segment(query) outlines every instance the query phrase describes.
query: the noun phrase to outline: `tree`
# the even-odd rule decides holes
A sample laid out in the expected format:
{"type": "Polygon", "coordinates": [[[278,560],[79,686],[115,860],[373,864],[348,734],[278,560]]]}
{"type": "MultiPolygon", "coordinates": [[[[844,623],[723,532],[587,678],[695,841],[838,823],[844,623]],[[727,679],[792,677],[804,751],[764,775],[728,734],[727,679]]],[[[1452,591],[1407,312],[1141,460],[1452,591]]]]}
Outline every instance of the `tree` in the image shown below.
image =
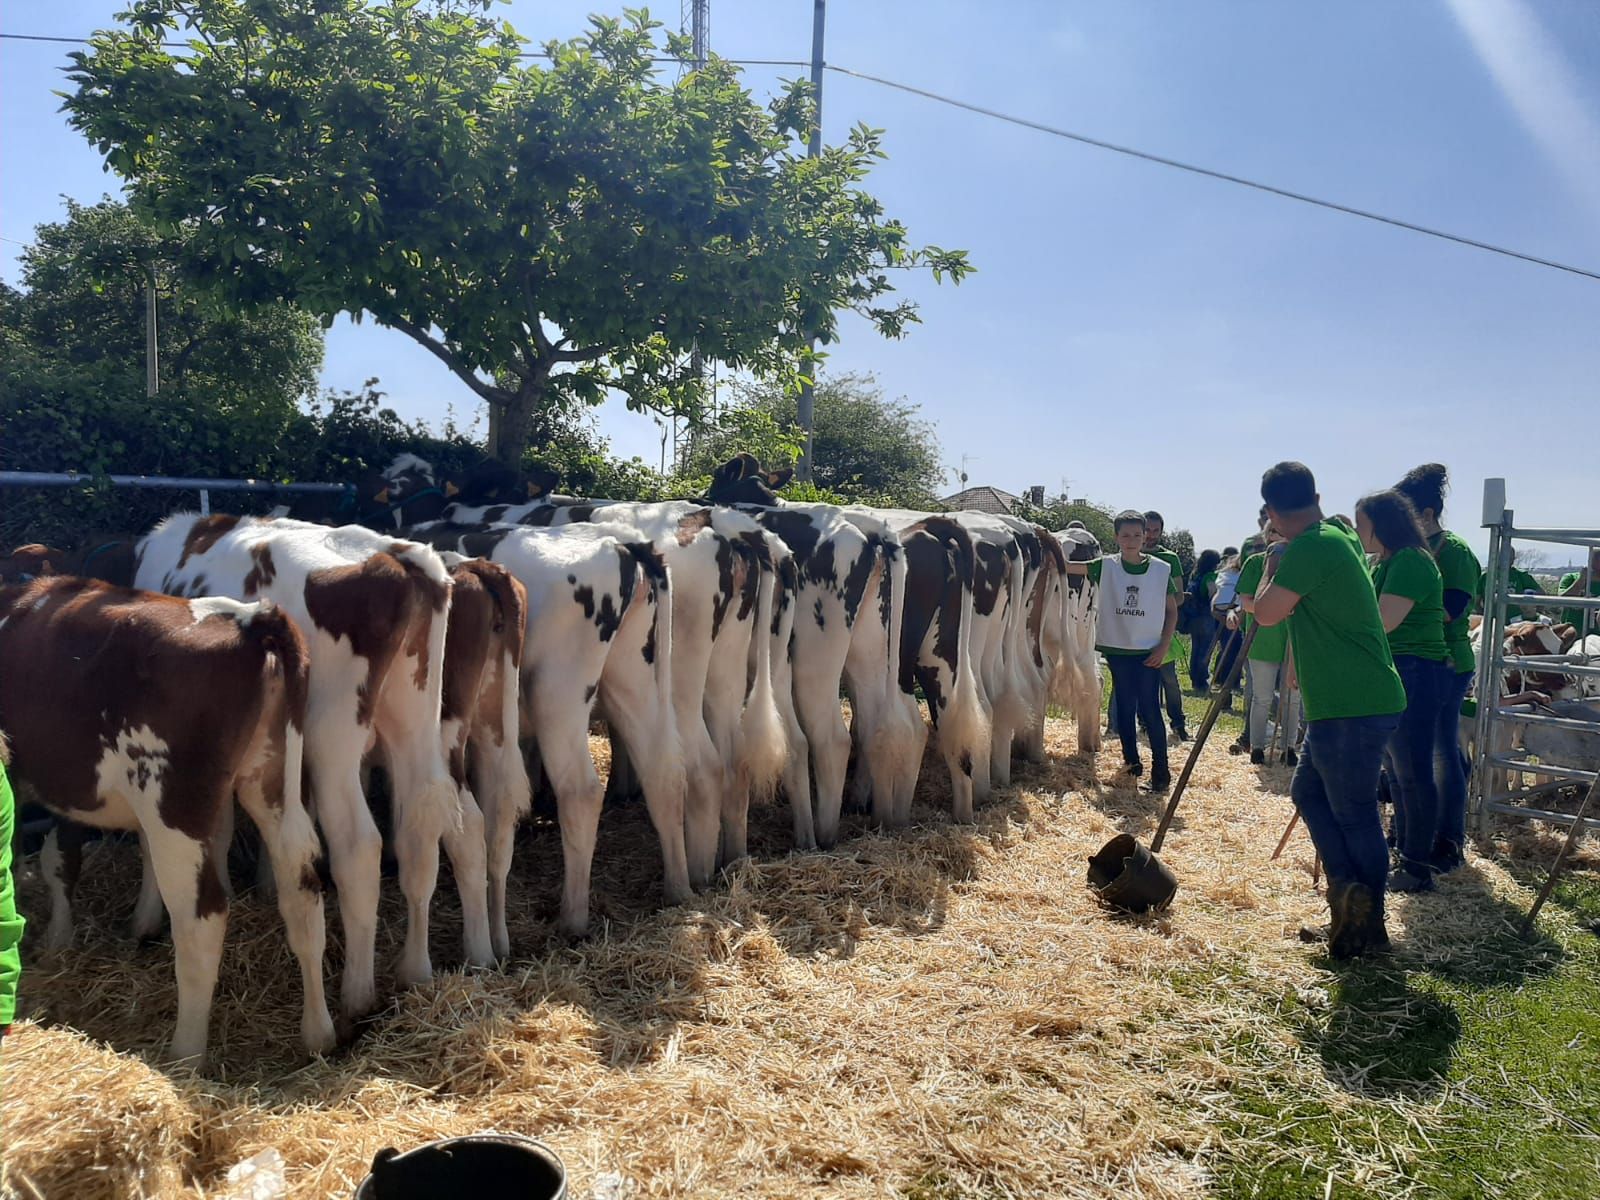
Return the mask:
{"type": "MultiPolygon", "coordinates": [[[[490,453],[518,462],[539,410],[567,395],[595,404],[613,387],[633,406],[695,413],[700,389],[690,350],[766,377],[791,379],[812,331],[826,344],[837,336],[836,310],[851,307],[887,336],[900,336],[917,315],[913,304],[893,298],[887,268],[919,265],[958,281],[969,269],[964,252],[911,248],[904,228],[858,185],[881,154],[880,132],[859,126],[813,161],[802,153],[813,110],[805,83],[794,81],[764,109],[740,85],[737,69],[718,58],[670,83],[657,78],[658,26],[642,12],[592,20],[586,36],[546,45],[547,63],[519,59],[524,42],[509,25],[486,16],[491,0],[133,0],[125,28],[97,34],[70,73],[78,88],[65,102],[73,124],[95,142],[141,206],[163,223],[193,222],[218,289],[233,301],[289,300],[323,317],[366,313],[422,343],[490,408],[490,453]],[[196,35],[178,52],[162,48],[183,24],[196,35]]],[[[684,38],[666,37],[668,52],[685,57],[684,38]]]]}
{"type": "MultiPolygon", "coordinates": [[[[817,487],[858,502],[918,509],[934,508],[943,473],[936,431],[907,400],[889,400],[871,375],[846,374],[819,378],[814,395],[813,476],[817,487]]],[[[712,424],[695,434],[680,466],[684,473],[709,476],[711,468],[743,450],[754,454],[765,465],[787,465],[796,459],[801,444],[794,396],[778,385],[749,383],[735,387],[736,402],[712,424]]]]}
{"type": "MultiPolygon", "coordinates": [[[[285,305],[225,311],[194,281],[188,245],[181,235],[163,236],[119,202],[105,200],[90,207],[69,202],[66,221],[41,225],[22,257],[22,289],[0,289],[0,463],[10,470],[274,477],[299,414],[298,405],[314,388],[322,357],[322,337],[314,319],[285,305]],[[146,396],[145,288],[155,282],[161,343],[159,392],[146,396]]],[[[4,523],[8,543],[19,535],[45,539],[94,525],[119,527],[162,511],[164,501],[147,493],[56,491],[8,495],[4,523]]]]}
{"type": "Polygon", "coordinates": [[[1016,506],[1016,515],[1054,532],[1064,529],[1073,521],[1079,521],[1096,539],[1104,550],[1109,551],[1115,547],[1114,522],[1115,510],[1083,500],[1068,502],[1063,495],[1041,507],[1035,507],[1024,502],[1016,506]]]}

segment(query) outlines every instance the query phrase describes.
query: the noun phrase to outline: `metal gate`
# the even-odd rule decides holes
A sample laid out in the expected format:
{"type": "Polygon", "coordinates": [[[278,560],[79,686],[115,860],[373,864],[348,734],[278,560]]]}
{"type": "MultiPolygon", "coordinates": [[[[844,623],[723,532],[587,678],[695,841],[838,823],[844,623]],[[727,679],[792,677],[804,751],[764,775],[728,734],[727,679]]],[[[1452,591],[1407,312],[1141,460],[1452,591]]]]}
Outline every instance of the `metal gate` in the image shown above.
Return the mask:
{"type": "MultiPolygon", "coordinates": [[[[1599,626],[1600,597],[1533,594],[1511,591],[1510,571],[1517,542],[1582,547],[1586,564],[1600,544],[1600,529],[1518,528],[1512,510],[1506,507],[1505,480],[1494,478],[1485,480],[1482,524],[1491,531],[1486,569],[1482,649],[1476,675],[1477,711],[1475,721],[1471,797],[1476,827],[1481,835],[1487,834],[1491,815],[1498,813],[1570,826],[1576,818],[1538,806],[1538,800],[1567,785],[1595,783],[1597,772],[1572,763],[1530,761],[1527,750],[1508,749],[1507,731],[1540,726],[1592,733],[1600,746],[1600,724],[1537,711],[1530,705],[1507,707],[1501,703],[1507,669],[1558,672],[1576,677],[1600,677],[1600,662],[1583,653],[1528,655],[1506,653],[1504,647],[1508,607],[1582,610],[1576,652],[1582,649],[1584,637],[1599,626]],[[1527,783],[1524,772],[1546,777],[1544,782],[1527,783]]],[[[1600,819],[1585,818],[1584,827],[1600,829],[1600,819]]]]}

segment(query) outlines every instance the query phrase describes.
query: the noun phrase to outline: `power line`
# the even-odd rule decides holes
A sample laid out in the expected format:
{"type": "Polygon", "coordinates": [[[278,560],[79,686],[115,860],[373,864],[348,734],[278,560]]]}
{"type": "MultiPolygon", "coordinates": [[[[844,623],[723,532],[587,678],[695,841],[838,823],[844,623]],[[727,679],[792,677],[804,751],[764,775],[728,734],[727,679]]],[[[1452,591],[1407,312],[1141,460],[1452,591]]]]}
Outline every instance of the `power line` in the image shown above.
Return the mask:
{"type": "MultiPolygon", "coordinates": [[[[0,33],[0,40],[58,44],[85,45],[90,44],[90,39],[82,37],[37,35],[9,33],[0,33]]],[[[808,67],[809,60],[772,59],[767,58],[723,59],[733,65],[746,66],[808,67]]],[[[653,56],[648,61],[658,64],[683,64],[686,60],[670,56],[653,56]]],[[[526,51],[518,53],[517,57],[526,59],[531,58],[550,59],[549,51],[526,51]]],[[[187,42],[162,41],[160,46],[170,49],[188,49],[191,45],[187,42]]]]}
{"type": "Polygon", "coordinates": [[[896,81],[834,65],[827,64],[828,70],[935,101],[947,105],[1090,146],[1319,207],[1599,281],[1600,272],[1579,267],[1298,192],[1084,135],[1040,122],[991,109],[896,81]]]}

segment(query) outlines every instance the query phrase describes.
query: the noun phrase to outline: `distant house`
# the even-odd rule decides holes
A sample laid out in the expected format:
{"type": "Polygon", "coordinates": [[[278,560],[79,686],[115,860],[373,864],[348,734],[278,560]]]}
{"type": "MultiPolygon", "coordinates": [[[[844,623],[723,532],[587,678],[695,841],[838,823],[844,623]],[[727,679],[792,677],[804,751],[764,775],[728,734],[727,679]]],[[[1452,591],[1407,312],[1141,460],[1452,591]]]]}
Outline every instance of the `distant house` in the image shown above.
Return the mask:
{"type": "Polygon", "coordinates": [[[981,512],[1002,515],[1012,515],[1016,506],[1022,502],[1022,498],[1000,489],[988,486],[980,486],[967,489],[942,499],[941,503],[949,510],[981,512]]]}

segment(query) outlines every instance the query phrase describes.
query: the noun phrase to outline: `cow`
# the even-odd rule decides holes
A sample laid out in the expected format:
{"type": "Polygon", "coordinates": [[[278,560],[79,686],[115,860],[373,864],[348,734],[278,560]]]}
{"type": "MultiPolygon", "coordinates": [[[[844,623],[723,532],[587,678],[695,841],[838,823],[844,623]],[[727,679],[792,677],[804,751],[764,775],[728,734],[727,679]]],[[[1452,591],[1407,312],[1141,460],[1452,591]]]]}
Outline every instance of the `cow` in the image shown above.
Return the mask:
{"type": "Polygon", "coordinates": [[[226,844],[218,845],[236,794],[270,849],[281,914],[303,978],[302,1040],[309,1053],[325,1052],[336,1043],[322,975],[325,930],[316,833],[300,792],[303,749],[310,719],[307,642],[284,609],[264,599],[249,604],[226,598],[183,599],[152,594],[76,577],[44,577],[24,586],[0,588],[0,721],[14,748],[13,771],[41,802],[75,822],[107,829],[138,829],[147,847],[161,898],[171,916],[179,1007],[170,1051],[177,1060],[203,1059],[229,904],[221,879],[226,844]]]}
{"type": "MultiPolygon", "coordinates": [[[[597,699],[639,773],[646,802],[662,846],[665,902],[676,905],[692,898],[684,836],[685,768],[672,699],[673,635],[671,580],[665,561],[645,534],[618,526],[578,525],[557,530],[524,526],[439,523],[410,531],[438,549],[503,565],[526,589],[528,610],[521,663],[522,731],[537,742],[538,760],[556,796],[564,860],[560,929],[577,937],[588,930],[590,877],[603,791],[588,743],[589,722],[597,699]]],[[[487,832],[508,859],[513,825],[506,822],[487,832]]]]}
{"type": "Polygon", "coordinates": [[[0,558],[0,583],[25,582],[42,575],[68,575],[95,578],[123,586],[132,586],[136,538],[122,535],[109,535],[89,538],[80,549],[69,552],[34,543],[16,547],[10,554],[0,558]]]}
{"type": "Polygon", "coordinates": [[[746,508],[791,547],[801,580],[794,628],[797,707],[816,761],[818,841],[826,847],[835,839],[850,742],[836,699],[841,672],[850,688],[857,741],[869,772],[874,820],[889,828],[906,822],[927,736],[911,698],[919,686],[925,695],[952,779],[953,811],[958,820],[973,819],[973,768],[988,737],[970,664],[972,544],[965,531],[945,517],[928,517],[901,529],[871,513],[780,501],[776,493],[793,472],[764,472],[753,457],[744,453],[714,471],[709,499],[746,508]]]}
{"type": "Polygon", "coordinates": [[[510,866],[511,829],[530,808],[530,785],[518,745],[520,676],[528,603],[526,588],[502,565],[445,552],[441,555],[453,584],[446,635],[440,728],[451,778],[464,794],[463,810],[476,806],[483,813],[490,935],[494,956],[502,959],[511,953],[506,916],[506,889],[510,866]]]}
{"type": "Polygon", "coordinates": [[[488,923],[481,812],[449,777],[440,726],[444,647],[452,587],[449,573],[432,549],[355,526],[327,527],[289,520],[180,513],[165,518],[139,545],[138,583],[171,594],[272,599],[293,617],[307,637],[311,662],[305,756],[316,816],[326,841],[345,934],[341,1009],[352,1020],[366,1015],[375,1003],[374,964],[381,838],[362,791],[361,765],[368,751],[380,750],[392,783],[395,807],[394,845],[408,910],[407,932],[395,973],[401,987],[421,983],[433,974],[427,939],[429,905],[436,882],[441,837],[450,855],[462,904],[466,961],[477,966],[494,962],[488,923]]]}
{"type": "MultiPolygon", "coordinates": [[[[1097,587],[1084,573],[1067,576],[1067,590],[1063,598],[1063,629],[1061,648],[1052,682],[1052,698],[1075,717],[1077,726],[1077,743],[1080,752],[1096,753],[1101,747],[1100,711],[1103,698],[1098,655],[1095,649],[1097,587]]],[[[1054,535],[1066,553],[1066,561],[1073,563],[1089,562],[1100,556],[1101,549],[1096,539],[1081,525],[1074,523],[1054,535]]]]}

